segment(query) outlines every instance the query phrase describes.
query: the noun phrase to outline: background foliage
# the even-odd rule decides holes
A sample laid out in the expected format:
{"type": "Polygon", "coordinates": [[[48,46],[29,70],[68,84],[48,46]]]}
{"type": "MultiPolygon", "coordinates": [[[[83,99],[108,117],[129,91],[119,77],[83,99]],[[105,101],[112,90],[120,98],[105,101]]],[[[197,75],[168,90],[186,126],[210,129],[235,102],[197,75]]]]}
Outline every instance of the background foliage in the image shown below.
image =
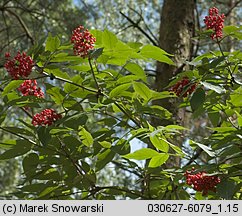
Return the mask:
{"type": "MultiPolygon", "coordinates": [[[[128,8],[123,7],[123,1],[115,1],[91,4],[82,1],[78,2],[64,1],[59,4],[54,1],[26,1],[4,1],[0,7],[2,13],[1,26],[2,65],[4,65],[4,51],[28,50],[28,54],[34,58],[35,68],[31,75],[31,79],[36,78],[46,96],[43,100],[29,96],[23,98],[16,89],[24,80],[11,80],[5,69],[1,69],[0,126],[1,163],[0,184],[2,198],[43,199],[190,199],[241,199],[241,128],[242,124],[241,101],[241,27],[235,17],[238,12],[237,5],[231,10],[234,20],[227,19],[228,25],[224,29],[225,39],[218,43],[210,39],[209,32],[204,31],[202,20],[210,5],[205,1],[197,2],[197,23],[196,44],[194,55],[191,61],[186,61],[186,66],[170,83],[169,87],[180,81],[185,75],[193,83],[197,83],[196,90],[186,98],[178,97],[165,89],[159,92],[154,87],[155,61],[173,65],[173,56],[152,43],[158,40],[158,27],[154,24],[160,20],[159,13],[163,2],[151,1],[127,1],[128,8]],[[91,28],[92,33],[96,38],[95,49],[86,60],[73,55],[70,39],[71,31],[80,24],[80,19],[75,17],[82,17],[81,23],[91,28]],[[220,177],[221,181],[216,192],[210,191],[207,197],[193,190],[185,182],[184,172],[192,167],[220,177]],[[54,108],[64,116],[50,127],[33,127],[30,116],[46,108],[54,108]],[[167,98],[179,110],[185,111],[183,118],[159,105],[155,105],[153,101],[167,98]],[[103,19],[102,15],[109,11],[110,5],[119,8],[125,16],[117,11],[111,13],[103,19]],[[172,157],[181,159],[179,165],[172,163],[172,157]],[[152,118],[159,119],[160,125],[152,125],[152,118]],[[31,108],[28,116],[24,110],[25,105],[31,108]],[[135,27],[127,17],[138,21],[135,27]],[[166,120],[172,121],[168,126],[161,123],[166,120]],[[109,29],[100,29],[101,24],[109,29]]],[[[215,2],[225,12],[227,2],[215,2]]]]}

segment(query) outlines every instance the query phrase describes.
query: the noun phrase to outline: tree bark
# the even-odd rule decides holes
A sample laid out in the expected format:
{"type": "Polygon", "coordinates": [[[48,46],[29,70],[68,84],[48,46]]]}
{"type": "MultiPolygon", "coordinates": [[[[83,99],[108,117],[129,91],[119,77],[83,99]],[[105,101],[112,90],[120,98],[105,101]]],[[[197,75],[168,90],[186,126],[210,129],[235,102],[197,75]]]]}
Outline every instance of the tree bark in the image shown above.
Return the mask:
{"type": "MultiPolygon", "coordinates": [[[[161,12],[160,33],[160,47],[169,53],[174,55],[173,59],[176,65],[177,66],[172,66],[167,64],[161,63],[157,63],[157,70],[155,83],[155,87],[157,91],[164,91],[173,77],[180,72],[185,68],[185,61],[190,59],[192,55],[193,46],[191,37],[194,36],[195,22],[194,14],[195,6],[195,0],[164,0],[163,8],[161,12]]],[[[154,104],[157,104],[165,108],[171,112],[176,117],[178,116],[178,112],[174,105],[172,107],[172,102],[168,99],[162,99],[154,102],[154,104]]],[[[154,126],[163,125],[163,126],[174,123],[177,118],[169,120],[162,120],[153,119],[152,122],[154,126]]],[[[171,157],[166,165],[169,167],[179,166],[180,160],[176,158],[171,157]]]]}
{"type": "MultiPolygon", "coordinates": [[[[161,63],[157,63],[157,71],[156,75],[155,86],[156,90],[161,91],[165,90],[170,81],[173,76],[182,71],[184,67],[184,62],[191,59],[190,58],[193,49],[191,37],[194,36],[194,27],[195,25],[194,16],[195,0],[164,0],[163,8],[161,12],[160,33],[160,47],[169,53],[174,55],[173,59],[176,65],[177,66],[171,66],[167,64],[161,63]]],[[[162,100],[155,101],[155,103],[160,105],[172,112],[173,112],[171,104],[169,100],[166,99],[162,100]]],[[[171,122],[160,122],[154,121],[153,123],[156,125],[165,125],[171,122]]]]}

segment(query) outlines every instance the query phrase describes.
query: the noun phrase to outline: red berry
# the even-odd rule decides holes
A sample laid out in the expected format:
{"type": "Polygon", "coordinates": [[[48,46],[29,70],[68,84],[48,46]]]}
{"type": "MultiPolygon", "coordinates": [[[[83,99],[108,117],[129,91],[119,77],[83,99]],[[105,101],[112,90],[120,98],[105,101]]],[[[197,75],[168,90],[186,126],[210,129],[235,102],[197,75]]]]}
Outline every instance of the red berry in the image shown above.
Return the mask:
{"type": "Polygon", "coordinates": [[[225,15],[223,14],[219,15],[218,12],[220,11],[216,8],[214,7],[209,9],[209,16],[205,16],[204,22],[206,26],[207,29],[212,29],[214,31],[211,35],[210,37],[213,39],[216,38],[222,38],[222,30],[224,26],[224,21],[225,15]]]}
{"type": "Polygon", "coordinates": [[[9,52],[6,52],[5,54],[5,58],[10,58],[11,56],[9,52]]]}
{"type": "Polygon", "coordinates": [[[5,56],[7,59],[7,60],[4,66],[12,78],[17,80],[18,79],[21,77],[28,77],[30,74],[34,65],[34,63],[31,57],[26,55],[26,53],[22,51],[22,55],[19,51],[17,54],[12,60],[8,59],[10,56],[9,52],[5,54],[5,56]]]}
{"type": "Polygon", "coordinates": [[[192,185],[194,190],[203,192],[203,195],[207,195],[209,190],[216,192],[216,186],[219,182],[220,184],[220,178],[217,176],[208,176],[206,172],[204,171],[196,173],[194,173],[196,169],[192,169],[192,171],[186,171],[184,175],[186,178],[186,182],[188,185],[192,185]]]}
{"type": "Polygon", "coordinates": [[[40,126],[45,126],[49,125],[48,126],[52,125],[56,120],[57,122],[57,120],[62,118],[61,114],[56,113],[56,111],[52,109],[46,109],[44,110],[40,113],[38,113],[34,115],[32,120],[32,124],[35,126],[39,125],[40,126]]]}
{"type": "Polygon", "coordinates": [[[93,44],[96,42],[96,39],[88,30],[87,28],[85,31],[83,26],[80,26],[74,30],[71,39],[71,41],[74,45],[73,49],[75,55],[78,55],[84,58],[87,57],[88,53],[88,51],[94,48],[93,44]]]}
{"type": "Polygon", "coordinates": [[[24,96],[31,96],[29,95],[35,96],[41,98],[45,97],[44,96],[44,94],[42,90],[40,89],[42,88],[37,87],[37,81],[35,80],[25,80],[24,83],[22,83],[18,89],[23,95],[24,96]]]}
{"type": "Polygon", "coordinates": [[[177,96],[187,97],[190,94],[195,90],[197,84],[192,84],[191,86],[190,81],[187,77],[184,77],[182,80],[178,81],[175,85],[170,88],[170,91],[174,92],[177,96]]]}

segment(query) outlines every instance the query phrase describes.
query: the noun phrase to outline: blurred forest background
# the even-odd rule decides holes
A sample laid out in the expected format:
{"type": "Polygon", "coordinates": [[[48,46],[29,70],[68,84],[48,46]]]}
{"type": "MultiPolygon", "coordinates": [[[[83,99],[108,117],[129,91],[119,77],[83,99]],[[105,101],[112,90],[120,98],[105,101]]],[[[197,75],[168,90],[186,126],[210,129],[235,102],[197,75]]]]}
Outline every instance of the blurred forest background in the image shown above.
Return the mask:
{"type": "MultiPolygon", "coordinates": [[[[216,6],[226,17],[226,25],[235,25],[240,26],[242,21],[241,17],[242,13],[241,0],[147,0],[64,0],[60,1],[48,0],[0,0],[0,82],[3,75],[4,55],[5,52],[15,53],[19,50],[27,50],[38,41],[44,41],[49,33],[55,35],[61,32],[63,36],[60,40],[65,41],[70,40],[70,36],[73,29],[80,25],[82,25],[89,29],[107,29],[113,32],[123,41],[132,41],[152,44],[160,47],[170,53],[175,55],[174,60],[177,65],[177,68],[166,65],[156,64],[144,65],[145,70],[154,89],[161,90],[166,87],[174,73],[178,73],[183,70],[185,66],[184,61],[189,60],[211,49],[213,45],[212,41],[207,40],[199,41],[197,37],[198,33],[204,28],[203,17],[207,14],[210,7],[216,6]]],[[[0,198],[4,198],[17,187],[21,171],[18,160],[13,159],[8,161],[0,161],[0,198]]],[[[118,164],[112,164],[112,168],[106,170],[99,180],[105,183],[107,176],[111,176],[117,182],[122,181],[122,185],[130,185],[135,184],[135,177],[126,172],[117,173],[115,167],[120,165],[118,164]],[[121,175],[127,175],[127,178],[120,178],[121,175]]],[[[206,118],[202,118],[193,123],[192,130],[188,132],[195,137],[205,133],[208,122],[206,118]]],[[[178,112],[176,121],[181,121],[185,125],[192,125],[189,119],[189,113],[182,111],[172,110],[172,105],[167,101],[163,102],[157,101],[163,106],[173,112],[178,112]]],[[[231,51],[234,49],[241,49],[242,45],[230,40],[223,44],[223,50],[231,51]]],[[[18,115],[17,111],[9,113],[8,124],[10,126],[16,124],[15,120],[18,115]]],[[[179,166],[182,161],[170,161],[171,165],[179,166]]],[[[154,119],[154,124],[159,125],[164,125],[170,122],[158,122],[154,119]]],[[[0,130],[0,148],[3,135],[0,130]]],[[[1,111],[1,100],[0,102],[0,113],[1,111]]]]}

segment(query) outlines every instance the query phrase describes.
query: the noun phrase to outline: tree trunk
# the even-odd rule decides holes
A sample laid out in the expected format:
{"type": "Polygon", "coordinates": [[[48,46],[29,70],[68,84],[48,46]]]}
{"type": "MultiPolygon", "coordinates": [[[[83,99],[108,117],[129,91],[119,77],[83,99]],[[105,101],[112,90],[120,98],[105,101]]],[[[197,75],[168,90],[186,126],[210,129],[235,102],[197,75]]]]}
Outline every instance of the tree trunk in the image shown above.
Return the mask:
{"type": "MultiPolygon", "coordinates": [[[[194,18],[195,0],[164,0],[163,8],[161,12],[160,33],[160,47],[169,53],[174,55],[173,59],[176,65],[177,66],[172,66],[162,63],[157,63],[157,71],[156,75],[155,86],[156,90],[161,91],[165,90],[171,79],[174,76],[185,68],[185,61],[190,59],[192,52],[193,47],[191,38],[194,34],[195,23],[194,18]]],[[[174,115],[172,116],[177,116],[177,112],[172,105],[169,99],[164,99],[153,102],[169,110],[174,115]]],[[[165,125],[173,123],[174,119],[172,120],[159,120],[153,119],[153,125],[157,126],[160,125],[165,125]]],[[[172,166],[179,165],[179,161],[174,161],[172,166]]]]}
{"type": "MultiPolygon", "coordinates": [[[[195,0],[164,0],[163,8],[161,12],[160,33],[160,47],[169,53],[174,55],[173,59],[176,65],[176,67],[161,63],[157,63],[157,71],[156,75],[155,88],[159,91],[163,91],[168,84],[169,84],[170,80],[176,73],[181,71],[184,65],[185,60],[189,60],[191,55],[192,49],[192,43],[191,38],[194,34],[194,16],[195,0]]],[[[170,110],[170,104],[168,100],[159,100],[158,104],[170,110]]]]}

